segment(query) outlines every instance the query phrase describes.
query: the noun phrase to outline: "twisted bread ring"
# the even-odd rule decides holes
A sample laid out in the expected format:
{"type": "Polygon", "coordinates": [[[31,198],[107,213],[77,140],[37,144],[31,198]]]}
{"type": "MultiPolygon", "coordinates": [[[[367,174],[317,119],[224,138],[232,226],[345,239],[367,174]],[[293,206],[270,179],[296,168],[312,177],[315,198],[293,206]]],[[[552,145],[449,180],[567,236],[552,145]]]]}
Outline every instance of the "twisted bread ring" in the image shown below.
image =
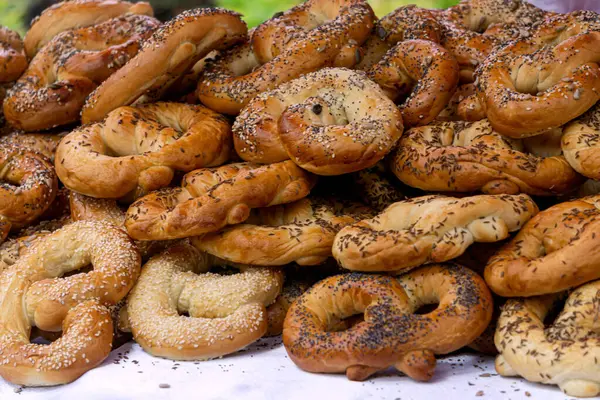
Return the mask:
{"type": "Polygon", "coordinates": [[[165,189],[151,193],[141,198],[131,205],[127,212],[125,226],[130,236],[139,240],[159,240],[188,237],[219,230],[227,225],[243,223],[249,216],[251,209],[265,207],[293,202],[307,196],[316,181],[312,175],[302,170],[290,161],[262,166],[248,163],[231,164],[216,168],[201,169],[188,173],[183,179],[182,187],[165,189]]]}
{"type": "Polygon", "coordinates": [[[580,117],[564,127],[561,147],[565,158],[576,171],[589,178],[597,180],[600,179],[600,165],[597,163],[600,156],[600,102],[598,104],[580,117]]]}
{"type": "Polygon", "coordinates": [[[525,153],[522,142],[507,139],[496,133],[486,119],[475,123],[459,122],[442,122],[409,130],[401,139],[392,162],[393,172],[404,183],[424,190],[466,192],[481,191],[488,194],[510,194],[525,193],[533,195],[550,195],[571,192],[583,182],[582,177],[576,173],[562,156],[548,157],[539,157],[525,153]]]}
{"type": "Polygon", "coordinates": [[[402,118],[399,111],[392,101],[387,98],[380,88],[362,73],[341,68],[327,68],[301,77],[280,86],[275,90],[260,94],[246,106],[236,120],[233,127],[234,145],[239,156],[244,160],[265,163],[277,162],[290,158],[302,168],[321,175],[336,175],[360,170],[373,165],[381,159],[392,149],[402,132],[402,118]]]}
{"type": "Polygon", "coordinates": [[[374,373],[392,366],[416,380],[429,380],[433,375],[436,362],[434,354],[446,354],[466,345],[478,336],[489,323],[492,313],[492,298],[483,280],[473,272],[463,267],[436,265],[414,271],[395,279],[383,276],[354,274],[339,275],[325,279],[311,288],[292,304],[284,321],[283,342],[292,361],[302,369],[312,372],[345,372],[350,380],[364,380],[374,373]],[[364,313],[364,321],[344,331],[336,332],[329,329],[335,322],[357,314],[364,313]],[[439,306],[431,312],[421,315],[415,313],[421,306],[439,302],[439,306]]]}
{"type": "Polygon", "coordinates": [[[231,143],[230,125],[224,117],[204,107],[185,104],[160,102],[133,107],[121,107],[111,112],[103,123],[82,126],[65,137],[58,147],[56,154],[56,171],[63,184],[70,189],[92,197],[107,198],[120,198],[126,196],[137,198],[151,191],[169,185],[176,171],[190,171],[198,168],[221,165],[229,158],[231,143]]]}
{"type": "Polygon", "coordinates": [[[446,261],[458,257],[474,242],[493,242],[507,238],[510,232],[518,230],[539,210],[528,195],[482,195],[458,199],[444,196],[432,195],[416,198],[396,203],[374,218],[362,221],[344,228],[337,234],[333,247],[333,255],[343,268],[358,271],[389,271],[400,273],[427,263],[446,261]]]}
{"type": "Polygon", "coordinates": [[[267,306],[274,302],[281,291],[283,276],[280,270],[242,266],[238,266],[240,273],[232,275],[221,275],[208,272],[213,266],[219,265],[219,261],[189,245],[174,246],[145,264],[141,275],[128,300],[127,311],[135,340],[150,354],[175,360],[204,360],[223,356],[245,347],[265,334],[267,327],[267,306]],[[189,317],[179,314],[187,312],[189,317]]]}
{"type": "Polygon", "coordinates": [[[169,88],[174,83],[191,69],[200,60],[214,50],[223,50],[243,40],[247,34],[247,27],[238,14],[227,10],[215,8],[200,8],[183,12],[157,29],[149,40],[145,41],[141,51],[123,67],[100,85],[88,98],[82,110],[81,119],[83,124],[102,120],[111,111],[121,106],[130,105],[144,95],[152,99],[159,99],[169,88]]]}
{"type": "Polygon", "coordinates": [[[137,53],[143,40],[160,24],[156,19],[142,15],[129,14],[121,17],[114,18],[97,25],[64,32],[53,38],[34,58],[26,71],[10,90],[4,102],[4,112],[6,120],[14,127],[28,131],[42,130],[77,121],[86,97],[102,82],[122,66],[137,53]]]}
{"type": "Polygon", "coordinates": [[[11,30],[5,27],[0,26],[0,83],[12,82],[18,79],[27,67],[28,63],[23,47],[23,43],[18,33],[11,30]]]}
{"type": "Polygon", "coordinates": [[[491,289],[499,295],[506,297],[526,297],[559,292],[582,284],[600,278],[600,254],[598,248],[598,236],[597,232],[600,227],[600,196],[591,196],[577,200],[558,204],[541,212],[524,225],[520,232],[491,259],[485,268],[485,279],[491,289]]]}
{"type": "Polygon", "coordinates": [[[593,397],[600,394],[599,366],[600,352],[600,340],[597,333],[598,304],[600,289],[600,280],[582,286],[570,293],[557,294],[523,299],[510,299],[503,308],[499,318],[495,338],[495,343],[501,354],[495,359],[496,371],[503,376],[521,376],[530,381],[558,385],[563,392],[572,397],[593,397]],[[559,315],[549,327],[543,321],[551,310],[557,307],[566,296],[567,298],[559,315]]]}
{"type": "Polygon", "coordinates": [[[331,256],[331,249],[335,235],[344,226],[371,215],[370,209],[358,203],[342,202],[325,199],[311,199],[305,198],[289,204],[259,209],[243,224],[233,226],[192,239],[192,243],[200,249],[228,261],[253,265],[274,266],[295,262],[300,265],[318,265],[331,256]]]}
{"type": "Polygon", "coordinates": [[[37,52],[55,37],[64,31],[92,26],[123,15],[129,13],[142,15],[153,16],[152,7],[146,2],[133,3],[128,1],[114,0],[71,0],[57,3],[50,6],[31,22],[31,26],[24,39],[24,46],[28,57],[33,58],[37,52]]]}

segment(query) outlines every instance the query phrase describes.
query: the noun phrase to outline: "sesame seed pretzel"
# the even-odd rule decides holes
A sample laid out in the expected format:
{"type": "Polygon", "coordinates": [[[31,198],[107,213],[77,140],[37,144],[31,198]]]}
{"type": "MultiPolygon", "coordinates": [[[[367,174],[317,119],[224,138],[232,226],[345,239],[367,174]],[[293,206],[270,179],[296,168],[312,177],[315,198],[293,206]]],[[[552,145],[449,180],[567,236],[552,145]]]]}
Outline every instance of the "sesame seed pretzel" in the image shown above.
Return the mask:
{"type": "Polygon", "coordinates": [[[255,265],[272,266],[284,265],[295,262],[300,265],[319,265],[331,256],[331,249],[335,235],[344,226],[371,215],[370,209],[358,203],[324,199],[306,198],[293,203],[266,208],[257,209],[243,224],[228,227],[220,231],[193,238],[192,243],[200,249],[221,258],[232,262],[255,265]]]}
{"type": "Polygon", "coordinates": [[[14,131],[11,133],[0,137],[0,146],[8,145],[22,148],[42,154],[44,156],[53,162],[56,150],[60,141],[64,136],[64,134],[40,133],[25,133],[18,131],[14,131]]]}
{"type": "Polygon", "coordinates": [[[337,175],[356,171],[372,166],[380,160],[391,150],[402,133],[403,128],[401,114],[393,102],[386,97],[382,90],[363,73],[342,68],[326,68],[316,72],[308,74],[280,86],[274,90],[260,94],[243,109],[233,125],[234,145],[239,156],[246,161],[269,163],[290,159],[303,168],[319,175],[337,175]]]}
{"type": "Polygon", "coordinates": [[[446,354],[466,345],[478,336],[488,325],[492,314],[492,298],[483,280],[475,273],[463,267],[455,265],[434,265],[413,271],[396,279],[385,276],[355,274],[337,275],[323,280],[315,285],[294,302],[288,311],[284,324],[283,341],[288,354],[293,362],[305,371],[333,373],[345,372],[350,380],[364,380],[376,372],[392,366],[415,380],[428,381],[433,375],[436,362],[434,354],[446,354]],[[358,313],[364,313],[364,320],[345,330],[336,332],[329,329],[332,325],[358,313]],[[421,306],[437,303],[438,307],[429,313],[420,315],[415,313],[421,306]]]}
{"type": "Polygon", "coordinates": [[[196,63],[214,50],[223,50],[244,40],[247,35],[247,26],[241,19],[239,14],[219,8],[199,8],[182,12],[171,20],[160,26],[149,39],[145,41],[140,51],[122,68],[105,81],[89,96],[82,110],[81,119],[83,123],[100,121],[111,111],[121,106],[128,106],[143,97],[146,101],[160,99],[169,89],[176,82],[193,68],[196,63]]]}
{"type": "Polygon", "coordinates": [[[128,14],[96,25],[63,32],[52,39],[32,60],[27,70],[9,91],[4,102],[4,112],[6,120],[14,127],[28,131],[43,130],[77,121],[86,98],[97,86],[127,62],[140,49],[141,43],[160,23],[155,19],[144,15],[128,14]]]}
{"type": "Polygon", "coordinates": [[[230,276],[208,272],[214,266],[222,265],[219,260],[188,245],[181,245],[173,247],[154,257],[144,266],[141,276],[128,299],[127,312],[133,336],[146,352],[156,356],[180,360],[204,360],[223,356],[245,347],[264,335],[267,328],[267,315],[266,306],[272,304],[280,293],[283,282],[283,273],[275,269],[244,266],[236,266],[241,272],[230,276]],[[189,316],[179,315],[186,312],[189,316]]]}
{"type": "Polygon", "coordinates": [[[596,180],[600,179],[600,169],[597,161],[600,156],[600,102],[594,107],[577,119],[571,122],[564,127],[561,147],[566,159],[573,168],[586,177],[596,180]]]}
{"type": "Polygon", "coordinates": [[[583,182],[583,178],[572,169],[563,156],[539,157],[527,152],[522,141],[507,139],[495,132],[487,119],[472,123],[466,122],[441,122],[409,130],[401,139],[392,162],[392,170],[403,183],[425,190],[438,191],[471,192],[479,190],[487,194],[510,194],[525,193],[533,195],[552,195],[571,192],[583,182]]]}
{"type": "Polygon", "coordinates": [[[76,222],[36,240],[28,251],[0,274],[0,305],[3,312],[0,316],[0,376],[15,384],[38,386],[54,385],[71,382],[104,360],[110,352],[113,330],[110,313],[106,306],[113,305],[124,297],[132,286],[139,273],[141,264],[140,256],[124,232],[108,224],[96,222],[76,222]],[[47,331],[63,331],[62,338],[47,346],[34,344],[29,341],[32,325],[47,331]],[[93,271],[60,278],[65,274],[91,264],[93,271]]]}
{"type": "Polygon", "coordinates": [[[374,218],[361,221],[343,228],[336,236],[333,247],[333,256],[344,268],[356,271],[390,271],[396,273],[401,273],[423,264],[450,260],[459,256],[474,242],[494,242],[507,238],[510,232],[516,231],[539,211],[536,205],[528,195],[483,195],[464,198],[460,199],[437,195],[430,195],[407,200],[396,203],[374,218]]]}
{"type": "Polygon", "coordinates": [[[485,269],[485,279],[491,289],[496,293],[505,297],[526,297],[559,292],[582,284],[600,278],[598,246],[598,229],[600,229],[600,196],[591,196],[580,199],[555,205],[541,212],[529,221],[513,239],[492,257],[485,269]]]}
{"type": "Polygon", "coordinates": [[[250,163],[239,163],[226,165],[221,167],[200,169],[189,173],[183,178],[182,187],[168,188],[151,193],[141,198],[131,205],[127,212],[125,226],[130,236],[139,240],[161,240],[188,237],[219,230],[228,225],[243,223],[249,216],[251,209],[289,203],[306,197],[316,182],[313,176],[289,161],[264,166],[250,163]]]}
{"type": "Polygon", "coordinates": [[[109,113],[105,121],[80,127],[65,137],[58,147],[56,154],[56,171],[63,184],[71,190],[93,197],[114,199],[127,196],[134,199],[144,195],[151,191],[167,186],[172,180],[176,171],[187,172],[198,168],[221,165],[229,158],[231,147],[231,130],[229,122],[222,116],[204,107],[178,103],[159,102],[132,107],[121,107],[109,113]]]}
{"type": "Polygon", "coordinates": [[[28,63],[24,50],[22,41],[18,33],[0,25],[0,83],[12,82],[18,79],[27,67],[28,63]]]}
{"type": "Polygon", "coordinates": [[[496,371],[503,376],[521,376],[529,381],[557,385],[569,396],[580,397],[594,397],[600,394],[599,364],[600,354],[599,320],[600,306],[600,281],[594,281],[578,288],[571,292],[521,299],[509,299],[503,308],[499,318],[495,338],[495,342],[500,354],[495,361],[496,371]],[[550,326],[545,325],[544,320],[551,310],[557,308],[566,297],[564,305],[558,316],[550,326]]]}

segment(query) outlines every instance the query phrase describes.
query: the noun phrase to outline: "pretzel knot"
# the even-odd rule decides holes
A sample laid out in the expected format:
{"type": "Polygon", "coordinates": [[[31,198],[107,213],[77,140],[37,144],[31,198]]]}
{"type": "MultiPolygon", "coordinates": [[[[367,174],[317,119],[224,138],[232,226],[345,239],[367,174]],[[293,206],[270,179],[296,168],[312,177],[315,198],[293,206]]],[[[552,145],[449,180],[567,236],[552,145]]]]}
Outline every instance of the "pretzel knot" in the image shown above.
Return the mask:
{"type": "Polygon", "coordinates": [[[495,362],[497,372],[503,376],[522,376],[529,381],[558,385],[563,392],[572,397],[594,397],[600,394],[600,387],[598,359],[600,359],[600,339],[598,335],[598,319],[600,299],[600,282],[596,281],[584,285],[571,292],[521,299],[509,299],[500,315],[495,336],[495,343],[500,353],[495,362]],[[552,324],[548,326],[544,323],[545,316],[564,304],[562,309],[552,324]]]}
{"type": "Polygon", "coordinates": [[[8,122],[17,128],[30,131],[35,130],[42,130],[77,121],[86,98],[98,85],[126,63],[132,57],[136,54],[142,43],[159,24],[158,20],[148,16],[129,14],[92,26],[64,32],[55,37],[34,57],[26,71],[9,92],[4,104],[4,113],[8,122]]]}
{"type": "Polygon", "coordinates": [[[600,278],[600,272],[597,267],[599,259],[597,248],[597,232],[600,226],[600,196],[592,196],[581,199],[558,204],[541,212],[524,226],[514,239],[502,248],[489,262],[485,270],[486,282],[495,293],[505,297],[532,296],[562,291],[582,284],[600,278]]]}
{"type": "Polygon", "coordinates": [[[433,354],[446,354],[467,345],[483,331],[490,321],[493,307],[491,295],[482,279],[475,273],[461,266],[434,265],[413,271],[396,279],[385,276],[354,274],[339,275],[327,278],[313,286],[291,305],[284,322],[283,341],[289,356],[300,368],[312,372],[338,373],[344,371],[350,380],[364,380],[376,372],[392,366],[414,379],[425,381],[433,376],[436,360],[433,354]],[[335,331],[331,329],[336,323],[357,314],[364,314],[364,320],[343,331],[335,331]],[[415,312],[423,305],[437,303],[439,307],[426,314],[420,315],[415,312]]]}
{"type": "Polygon", "coordinates": [[[0,83],[12,82],[18,79],[26,68],[27,68],[28,62],[24,52],[23,43],[18,33],[11,30],[5,27],[0,26],[0,83]]]}
{"type": "Polygon", "coordinates": [[[103,123],[82,126],[66,136],[57,149],[56,158],[56,171],[62,182],[70,189],[89,196],[104,198],[139,197],[151,191],[169,185],[176,171],[190,171],[198,168],[219,165],[228,160],[231,147],[231,134],[229,122],[220,115],[202,106],[163,102],[131,107],[121,107],[111,112],[103,123]]]}
{"type": "Polygon", "coordinates": [[[219,357],[237,351],[263,336],[267,328],[267,306],[273,303],[281,291],[283,276],[279,270],[239,265],[240,274],[222,275],[209,272],[211,267],[221,265],[219,260],[188,245],[173,247],[150,260],[145,266],[139,279],[128,300],[128,313],[134,338],[151,355],[181,360],[201,360],[219,357]]]}
{"type": "Polygon", "coordinates": [[[125,233],[110,224],[94,222],[76,222],[48,235],[38,238],[30,249],[13,265],[4,270],[0,275],[0,304],[5,311],[0,317],[0,375],[11,383],[38,386],[53,385],[71,382],[104,360],[110,351],[113,329],[109,311],[105,306],[114,305],[124,297],[133,285],[139,273],[141,263],[140,256],[125,233]],[[29,343],[30,331],[33,326],[49,331],[63,331],[62,338],[47,346],[29,343]],[[60,278],[65,274],[91,264],[93,271],[60,278]]]}
{"type": "Polygon", "coordinates": [[[345,227],[337,234],[333,246],[333,255],[343,268],[358,271],[388,271],[399,273],[409,270],[426,263],[447,261],[460,256],[473,242],[495,242],[507,238],[509,233],[519,229],[539,210],[528,195],[482,195],[459,199],[436,195],[430,195],[411,199],[393,204],[378,216],[345,227]]]}

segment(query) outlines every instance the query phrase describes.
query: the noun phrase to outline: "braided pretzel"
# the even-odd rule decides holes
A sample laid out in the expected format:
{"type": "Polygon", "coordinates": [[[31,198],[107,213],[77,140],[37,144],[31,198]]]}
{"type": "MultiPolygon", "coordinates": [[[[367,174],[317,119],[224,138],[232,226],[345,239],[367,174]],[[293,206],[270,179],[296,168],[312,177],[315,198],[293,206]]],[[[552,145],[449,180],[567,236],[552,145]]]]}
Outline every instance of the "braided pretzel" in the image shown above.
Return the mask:
{"type": "Polygon", "coordinates": [[[247,34],[247,27],[238,14],[227,10],[215,8],[200,8],[183,12],[161,26],[143,46],[139,53],[122,68],[105,81],[89,96],[82,110],[81,117],[83,123],[100,121],[111,111],[119,107],[132,104],[142,96],[158,99],[199,61],[212,51],[225,49],[243,40],[247,34]]]}
{"type": "Polygon", "coordinates": [[[70,189],[89,196],[104,198],[139,197],[153,190],[166,186],[172,181],[175,171],[190,171],[202,167],[222,165],[229,157],[231,146],[231,134],[229,122],[220,115],[204,107],[184,104],[160,102],[133,107],[121,107],[111,112],[104,122],[83,126],[66,136],[56,151],[56,171],[63,184],[70,189]]]}
{"type": "Polygon", "coordinates": [[[71,382],[101,362],[109,354],[112,337],[112,323],[108,309],[103,306],[114,304],[123,298],[132,286],[140,270],[140,257],[126,234],[111,225],[101,223],[77,222],[36,240],[31,248],[13,265],[0,274],[0,305],[4,311],[0,316],[0,376],[13,383],[27,385],[53,385],[71,382]],[[43,330],[60,331],[62,326],[62,338],[48,346],[31,344],[29,340],[31,327],[36,326],[43,330]],[[91,262],[94,267],[93,271],[60,278],[64,274],[84,267],[91,262]]]}
{"type": "Polygon", "coordinates": [[[427,381],[432,378],[436,362],[434,354],[446,354],[467,345],[483,331],[490,321],[492,312],[492,298],[483,280],[473,272],[463,267],[435,265],[417,270],[402,276],[396,280],[390,277],[373,275],[349,274],[330,277],[313,286],[290,307],[284,323],[283,342],[292,361],[302,369],[312,372],[345,372],[350,380],[364,380],[374,373],[392,366],[414,379],[427,381]],[[364,313],[364,321],[344,331],[336,332],[329,329],[336,321],[342,320],[358,313],[364,313]],[[423,304],[439,303],[439,307],[429,313],[421,315],[415,313],[423,304]]]}
{"type": "Polygon", "coordinates": [[[158,20],[147,16],[130,14],[112,19],[97,25],[64,32],[55,37],[34,57],[26,71],[9,92],[4,102],[4,113],[8,122],[16,128],[29,131],[42,130],[77,121],[86,97],[104,80],[126,63],[128,59],[137,53],[141,43],[159,24],[158,20]]]}
{"type": "Polygon", "coordinates": [[[496,133],[486,119],[475,123],[459,122],[442,122],[409,130],[401,139],[392,163],[394,173],[404,183],[424,190],[466,192],[480,191],[490,194],[510,194],[525,193],[535,195],[548,195],[571,192],[582,183],[582,178],[576,173],[562,156],[548,157],[538,157],[526,153],[521,142],[507,139],[496,133]]]}
{"type": "Polygon", "coordinates": [[[134,339],[151,355],[180,360],[204,360],[223,356],[245,347],[264,335],[267,328],[266,307],[275,301],[283,284],[283,274],[278,270],[237,265],[241,273],[232,275],[221,275],[208,272],[213,266],[219,265],[219,261],[189,245],[180,245],[172,248],[153,258],[145,265],[141,275],[128,300],[127,311],[134,339]],[[179,315],[188,312],[189,317],[179,315]]]}
{"type": "Polygon", "coordinates": [[[152,7],[146,2],[133,3],[128,1],[114,0],[71,0],[57,3],[50,6],[31,22],[31,26],[24,39],[24,46],[28,57],[33,58],[40,49],[62,32],[73,29],[83,28],[99,24],[113,18],[119,17],[129,13],[142,15],[153,16],[152,7]]]}
{"type": "Polygon", "coordinates": [[[125,225],[130,236],[139,240],[159,240],[188,237],[219,230],[227,225],[243,223],[249,216],[251,209],[289,203],[306,197],[316,182],[315,178],[289,161],[262,166],[257,164],[245,163],[230,164],[217,168],[200,169],[189,173],[183,178],[182,187],[164,189],[144,196],[131,205],[127,212],[125,225]]]}
{"type": "Polygon", "coordinates": [[[12,146],[22,148],[39,153],[53,162],[55,153],[58,146],[64,135],[60,134],[40,133],[29,133],[29,134],[17,131],[15,131],[7,135],[0,137],[0,146],[12,146]]]}
{"type": "Polygon", "coordinates": [[[600,169],[597,161],[600,154],[600,102],[597,105],[584,114],[579,118],[564,127],[561,147],[566,159],[574,169],[585,176],[596,180],[600,179],[600,169]]]}
{"type": "Polygon", "coordinates": [[[18,33],[11,30],[5,27],[0,26],[0,83],[12,82],[18,79],[26,68],[28,64],[23,47],[23,43],[18,33]]]}
{"type": "Polygon", "coordinates": [[[385,156],[395,144],[402,132],[402,117],[393,102],[387,98],[380,88],[362,73],[341,68],[327,68],[301,77],[280,86],[273,91],[262,93],[251,101],[236,120],[233,127],[234,147],[243,160],[265,163],[277,162],[290,158],[301,167],[315,173],[325,175],[336,175],[360,170],[373,165],[385,156]]]}
{"type": "Polygon", "coordinates": [[[598,361],[600,357],[600,339],[598,335],[598,319],[600,296],[600,280],[582,286],[567,295],[566,293],[522,299],[510,299],[504,307],[500,316],[495,337],[495,342],[501,354],[496,358],[496,371],[503,376],[521,376],[530,381],[558,385],[567,396],[582,397],[594,397],[600,395],[600,373],[598,361]],[[559,315],[549,327],[545,325],[544,320],[551,310],[557,307],[566,296],[567,298],[559,315]]]}
{"type": "Polygon", "coordinates": [[[482,195],[459,199],[436,195],[430,195],[411,199],[393,204],[375,218],[361,221],[343,228],[336,236],[333,247],[333,255],[343,268],[359,271],[389,271],[400,273],[426,263],[441,262],[458,257],[474,242],[492,242],[502,240],[508,237],[509,233],[519,229],[534,215],[538,212],[538,208],[528,195],[482,195]]]}
{"type": "Polygon", "coordinates": [[[598,268],[597,233],[600,226],[600,196],[591,196],[582,199],[561,203],[547,209],[529,221],[514,238],[491,259],[486,267],[485,280],[494,292],[504,297],[531,296],[559,292],[582,284],[600,278],[600,272],[598,268]]]}
{"type": "Polygon", "coordinates": [[[255,265],[274,266],[295,262],[300,265],[319,265],[331,256],[331,249],[335,235],[344,226],[371,215],[370,209],[357,203],[332,201],[325,199],[305,199],[289,204],[260,209],[243,224],[232,226],[218,232],[210,233],[193,239],[192,243],[200,249],[216,256],[232,262],[255,265]]]}

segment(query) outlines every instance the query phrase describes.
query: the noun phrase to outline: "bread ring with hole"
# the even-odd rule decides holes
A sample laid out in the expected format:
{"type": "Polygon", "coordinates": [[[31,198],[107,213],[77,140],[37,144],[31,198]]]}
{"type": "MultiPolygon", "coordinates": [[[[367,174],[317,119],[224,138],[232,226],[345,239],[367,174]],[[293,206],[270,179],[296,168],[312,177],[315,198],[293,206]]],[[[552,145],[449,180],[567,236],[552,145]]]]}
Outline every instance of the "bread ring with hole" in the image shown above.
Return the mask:
{"type": "Polygon", "coordinates": [[[18,79],[27,67],[28,61],[23,48],[23,43],[18,33],[0,25],[0,83],[12,82],[18,79]]]}

